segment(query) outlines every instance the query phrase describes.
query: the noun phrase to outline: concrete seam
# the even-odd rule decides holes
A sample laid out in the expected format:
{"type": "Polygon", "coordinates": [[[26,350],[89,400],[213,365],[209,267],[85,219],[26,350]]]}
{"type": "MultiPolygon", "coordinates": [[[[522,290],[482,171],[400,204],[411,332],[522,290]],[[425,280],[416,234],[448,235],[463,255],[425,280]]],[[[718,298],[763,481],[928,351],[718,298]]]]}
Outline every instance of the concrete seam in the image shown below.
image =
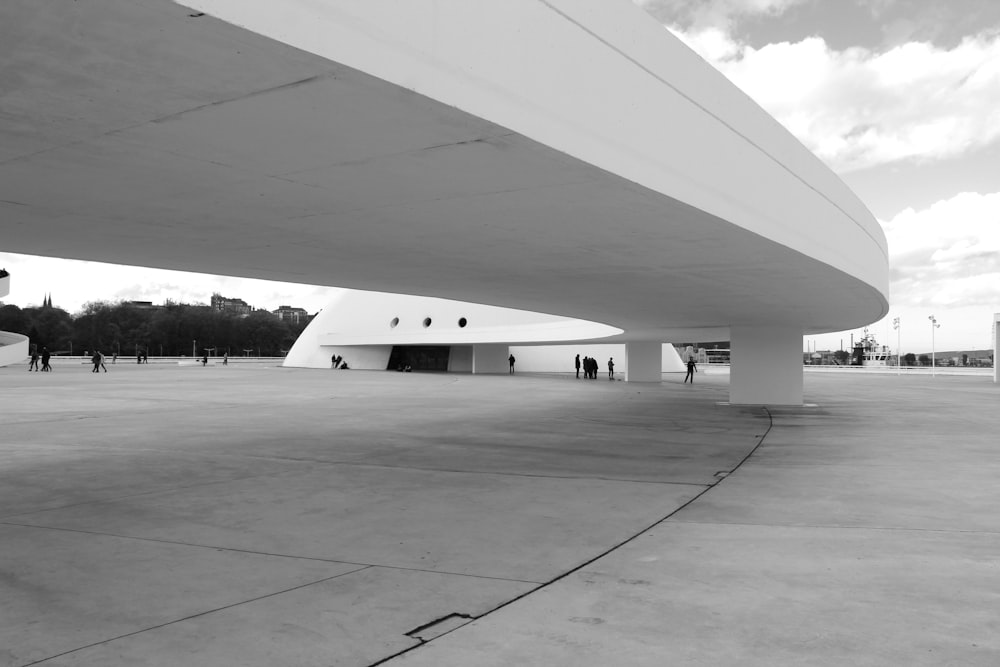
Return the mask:
{"type": "Polygon", "coordinates": [[[91,531],[72,528],[5,521],[0,521],[0,526],[9,526],[32,529],[58,531],[113,538],[212,550],[276,558],[283,558],[316,562],[357,566],[362,569],[375,568],[414,572],[421,572],[433,574],[510,582],[514,583],[539,584],[544,582],[487,575],[393,565],[378,563],[367,563],[311,556],[267,552],[216,545],[195,543],[98,531],[91,531]]]}
{"type": "MultiPolygon", "coordinates": [[[[472,620],[479,620],[558,582],[577,572],[635,540],[645,533],[663,524],[717,486],[734,473],[757,451],[773,427],[773,418],[766,406],[760,406],[768,418],[768,426],[762,435],[757,436],[757,443],[726,475],[714,483],[708,486],[665,516],[632,535],[584,562],[570,569],[529,591],[510,599],[487,611],[477,616],[472,620]]],[[[367,667],[376,667],[407,653],[419,648],[468,625],[468,623],[428,640],[423,640],[418,644],[400,651],[368,665],[367,667]]]]}
{"type": "Polygon", "coordinates": [[[358,569],[303,584],[286,589],[205,611],[193,614],[107,639],[82,646],[23,665],[25,667],[38,664],[96,646],[113,642],[149,631],[154,630],[185,621],[257,601],[273,597],[335,579],[367,569],[369,567],[359,567],[358,569]]]}

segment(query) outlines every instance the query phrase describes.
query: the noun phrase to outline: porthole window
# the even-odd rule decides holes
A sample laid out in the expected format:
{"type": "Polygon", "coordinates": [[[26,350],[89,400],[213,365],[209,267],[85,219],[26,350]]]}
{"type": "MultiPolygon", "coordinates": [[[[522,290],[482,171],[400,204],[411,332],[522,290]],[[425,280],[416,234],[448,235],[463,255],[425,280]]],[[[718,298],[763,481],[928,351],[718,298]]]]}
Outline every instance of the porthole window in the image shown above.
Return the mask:
{"type": "Polygon", "coordinates": [[[432,322],[431,318],[428,317],[423,320],[423,327],[426,328],[430,326],[432,322]]]}
{"type": "Polygon", "coordinates": [[[467,320],[464,316],[458,320],[458,325],[460,328],[464,328],[467,324],[467,320]]]}
{"type": "Polygon", "coordinates": [[[399,319],[400,318],[396,317],[390,321],[390,328],[395,328],[399,323],[399,319]]]}

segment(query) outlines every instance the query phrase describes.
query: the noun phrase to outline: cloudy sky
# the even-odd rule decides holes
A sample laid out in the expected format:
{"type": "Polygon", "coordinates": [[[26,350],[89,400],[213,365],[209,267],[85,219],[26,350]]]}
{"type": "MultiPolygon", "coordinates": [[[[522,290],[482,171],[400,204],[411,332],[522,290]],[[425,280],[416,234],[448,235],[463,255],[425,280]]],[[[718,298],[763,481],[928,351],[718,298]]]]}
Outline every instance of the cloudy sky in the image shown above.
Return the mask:
{"type": "MultiPolygon", "coordinates": [[[[937,316],[936,348],[943,349],[991,348],[991,314],[1000,311],[1000,2],[990,0],[634,0],[773,115],[845,180],[881,222],[889,241],[891,270],[890,315],[870,328],[880,341],[895,347],[896,335],[890,320],[900,316],[902,351],[927,352],[931,344],[930,314],[937,316]]],[[[257,307],[272,309],[285,304],[319,311],[332,289],[31,257],[0,253],[0,266],[17,272],[7,304],[36,305],[50,292],[55,304],[75,312],[87,301],[127,299],[207,303],[213,292],[244,299],[257,307]],[[86,286],[72,278],[87,274],[86,286]]],[[[834,349],[849,344],[851,331],[807,338],[803,346],[834,349]]]]}
{"type": "MultiPolygon", "coordinates": [[[[935,335],[937,349],[991,348],[991,315],[1000,311],[1000,2],[990,0],[636,0],[646,10],[767,110],[846,181],[883,225],[890,248],[890,315],[870,328],[882,343],[897,346],[891,319],[901,317],[900,339],[903,351],[929,351],[931,344],[931,313],[940,321],[935,335]]],[[[806,339],[806,346],[837,349],[842,338],[849,345],[851,331],[806,339]]]]}

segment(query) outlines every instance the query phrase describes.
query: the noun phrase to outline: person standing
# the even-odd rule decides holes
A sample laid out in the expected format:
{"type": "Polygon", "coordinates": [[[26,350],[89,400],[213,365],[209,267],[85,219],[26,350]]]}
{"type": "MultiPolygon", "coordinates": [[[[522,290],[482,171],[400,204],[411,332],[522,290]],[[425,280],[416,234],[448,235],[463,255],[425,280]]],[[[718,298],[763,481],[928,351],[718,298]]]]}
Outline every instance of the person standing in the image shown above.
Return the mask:
{"type": "Polygon", "coordinates": [[[29,373],[33,370],[37,372],[39,369],[39,356],[36,348],[31,354],[29,368],[29,373]]]}
{"type": "Polygon", "coordinates": [[[687,372],[684,381],[685,384],[689,378],[693,385],[693,376],[696,371],[696,364],[693,356],[689,356],[687,362],[687,372]]]}
{"type": "Polygon", "coordinates": [[[48,347],[43,347],[41,357],[42,366],[41,370],[49,373],[52,369],[50,365],[50,361],[51,355],[47,348],[48,347]]]}
{"type": "Polygon", "coordinates": [[[608,367],[609,379],[614,380],[614,361],[612,356],[608,362],[608,367]]]}
{"type": "Polygon", "coordinates": [[[579,375],[581,367],[581,361],[580,356],[578,353],[575,357],[575,362],[576,379],[579,379],[579,375]]]}
{"type": "Polygon", "coordinates": [[[514,374],[515,362],[516,360],[513,354],[510,354],[509,359],[508,357],[509,365],[509,372],[510,374],[514,374]]]}
{"type": "Polygon", "coordinates": [[[224,354],[223,360],[223,364],[224,366],[228,365],[228,352],[224,354]]]}
{"type": "Polygon", "coordinates": [[[95,349],[95,351],[93,352],[91,360],[93,365],[92,373],[98,373],[102,364],[101,359],[101,353],[95,349]]]}

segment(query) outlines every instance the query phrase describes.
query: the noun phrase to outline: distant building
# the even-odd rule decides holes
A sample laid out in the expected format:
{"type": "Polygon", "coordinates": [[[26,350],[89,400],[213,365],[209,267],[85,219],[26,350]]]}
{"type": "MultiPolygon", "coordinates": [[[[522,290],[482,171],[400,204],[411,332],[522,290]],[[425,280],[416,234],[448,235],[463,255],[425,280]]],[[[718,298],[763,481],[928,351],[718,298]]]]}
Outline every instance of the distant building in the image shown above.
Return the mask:
{"type": "Polygon", "coordinates": [[[229,298],[224,297],[217,293],[214,293],[211,298],[211,307],[216,310],[235,313],[243,315],[249,315],[254,309],[242,299],[229,298]]]}
{"type": "Polygon", "coordinates": [[[271,312],[280,319],[295,324],[308,322],[311,318],[305,309],[283,305],[276,310],[271,312]]]}

